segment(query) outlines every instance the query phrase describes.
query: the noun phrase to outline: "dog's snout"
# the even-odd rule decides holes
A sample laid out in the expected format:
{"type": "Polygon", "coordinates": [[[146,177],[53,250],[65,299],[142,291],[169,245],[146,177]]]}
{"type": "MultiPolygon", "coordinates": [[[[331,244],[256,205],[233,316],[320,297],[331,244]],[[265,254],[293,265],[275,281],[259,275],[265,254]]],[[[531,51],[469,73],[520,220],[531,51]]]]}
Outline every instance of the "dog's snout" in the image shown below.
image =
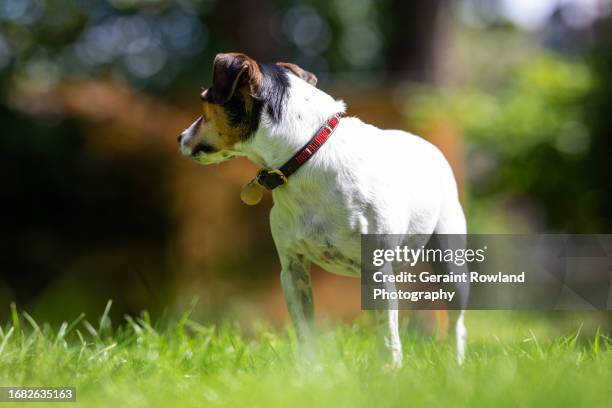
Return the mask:
{"type": "Polygon", "coordinates": [[[191,144],[190,140],[197,136],[200,130],[200,127],[203,121],[202,115],[199,118],[180,134],[177,138],[177,142],[181,145],[187,144],[191,144]]]}

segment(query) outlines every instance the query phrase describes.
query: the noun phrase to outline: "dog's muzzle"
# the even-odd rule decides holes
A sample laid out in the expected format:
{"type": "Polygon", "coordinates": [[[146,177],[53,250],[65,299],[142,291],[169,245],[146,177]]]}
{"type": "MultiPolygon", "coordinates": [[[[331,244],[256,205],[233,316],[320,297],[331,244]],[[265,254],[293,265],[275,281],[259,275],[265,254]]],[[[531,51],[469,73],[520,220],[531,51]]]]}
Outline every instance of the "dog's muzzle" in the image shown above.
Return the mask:
{"type": "Polygon", "coordinates": [[[178,136],[177,140],[181,153],[187,156],[193,156],[197,154],[204,153],[210,153],[214,151],[214,150],[211,146],[201,143],[195,146],[190,146],[193,142],[193,138],[198,134],[200,127],[203,121],[203,117],[201,115],[190,127],[186,129],[178,136]]]}
{"type": "Polygon", "coordinates": [[[204,143],[199,143],[201,144],[196,145],[194,149],[192,150],[191,155],[192,156],[196,156],[200,154],[201,153],[208,154],[215,153],[217,150],[213,147],[209,145],[204,143]]]}

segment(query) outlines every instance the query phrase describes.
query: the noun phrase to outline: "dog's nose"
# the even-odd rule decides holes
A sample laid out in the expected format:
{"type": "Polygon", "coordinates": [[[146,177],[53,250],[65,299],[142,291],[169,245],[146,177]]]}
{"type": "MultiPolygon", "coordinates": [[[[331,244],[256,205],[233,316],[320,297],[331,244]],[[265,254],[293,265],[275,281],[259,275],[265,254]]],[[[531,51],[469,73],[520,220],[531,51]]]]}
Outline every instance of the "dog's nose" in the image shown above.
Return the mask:
{"type": "Polygon", "coordinates": [[[183,138],[183,134],[180,134],[177,139],[177,141],[180,145],[183,138]]]}

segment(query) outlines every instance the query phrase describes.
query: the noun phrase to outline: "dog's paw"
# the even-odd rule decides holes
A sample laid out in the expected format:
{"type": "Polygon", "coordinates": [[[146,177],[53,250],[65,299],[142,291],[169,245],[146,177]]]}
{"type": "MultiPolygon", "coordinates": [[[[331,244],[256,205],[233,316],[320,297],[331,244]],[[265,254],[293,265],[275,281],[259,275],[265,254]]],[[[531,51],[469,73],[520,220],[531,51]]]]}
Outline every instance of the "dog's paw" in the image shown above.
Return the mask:
{"type": "Polygon", "coordinates": [[[387,372],[396,372],[400,370],[403,366],[403,364],[402,359],[394,359],[394,360],[388,363],[383,366],[383,370],[387,372]]]}

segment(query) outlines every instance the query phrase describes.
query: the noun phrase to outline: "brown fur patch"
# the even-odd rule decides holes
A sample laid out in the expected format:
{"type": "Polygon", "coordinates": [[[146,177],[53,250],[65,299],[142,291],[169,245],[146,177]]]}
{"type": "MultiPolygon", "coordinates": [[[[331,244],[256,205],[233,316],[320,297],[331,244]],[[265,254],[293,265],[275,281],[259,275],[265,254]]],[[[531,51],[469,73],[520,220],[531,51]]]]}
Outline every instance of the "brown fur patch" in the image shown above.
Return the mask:
{"type": "MultiPolygon", "coordinates": [[[[235,144],[248,138],[251,130],[247,121],[235,126],[231,122],[227,106],[218,104],[205,99],[202,103],[202,112],[204,120],[207,124],[208,131],[212,137],[207,141],[218,150],[225,150],[234,148],[235,144]]],[[[244,113],[248,118],[253,114],[254,100],[246,88],[242,88],[238,91],[244,104],[244,113]]]]}
{"type": "Polygon", "coordinates": [[[256,61],[244,54],[238,53],[226,53],[216,55],[213,65],[213,86],[209,89],[203,91],[201,95],[203,116],[207,131],[207,143],[219,150],[232,149],[235,144],[246,139],[253,129],[251,120],[255,103],[254,97],[261,87],[263,80],[263,75],[256,61]]]}
{"type": "Polygon", "coordinates": [[[255,95],[261,86],[263,79],[263,75],[256,61],[244,54],[238,53],[217,54],[213,64],[213,101],[220,104],[226,103],[231,98],[235,91],[244,87],[248,87],[250,94],[255,95]]]}
{"type": "Polygon", "coordinates": [[[305,81],[314,86],[316,86],[318,80],[316,76],[312,73],[303,69],[297,65],[292,63],[279,62],[276,64],[287,69],[288,69],[296,75],[305,81]]]}

